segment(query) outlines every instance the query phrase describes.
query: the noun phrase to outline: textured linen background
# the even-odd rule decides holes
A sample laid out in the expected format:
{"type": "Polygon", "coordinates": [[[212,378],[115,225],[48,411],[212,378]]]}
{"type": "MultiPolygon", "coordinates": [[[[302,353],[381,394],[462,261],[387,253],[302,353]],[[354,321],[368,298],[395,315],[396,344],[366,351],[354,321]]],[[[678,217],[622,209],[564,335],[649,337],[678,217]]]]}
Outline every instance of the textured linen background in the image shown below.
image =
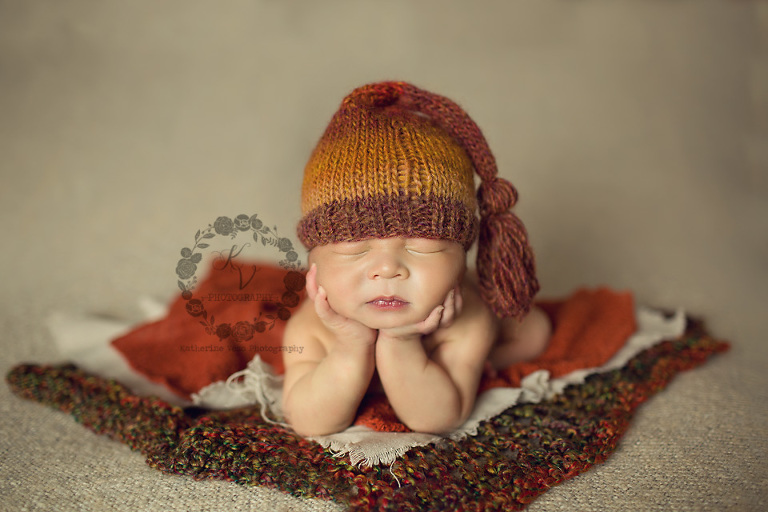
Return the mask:
{"type": "MultiPolygon", "coordinates": [[[[713,333],[733,341],[733,351],[675,380],[670,388],[642,407],[619,451],[605,464],[544,494],[530,510],[763,510],[768,500],[768,389],[765,309],[768,304],[768,33],[768,3],[745,1],[462,1],[379,2],[20,1],[0,0],[0,210],[2,230],[0,305],[2,372],[21,362],[50,362],[58,357],[43,321],[53,310],[139,318],[135,300],[140,293],[168,299],[176,292],[174,271],[180,248],[217,216],[255,213],[294,239],[303,164],[344,94],[361,83],[401,78],[461,103],[484,130],[498,161],[501,174],[515,183],[521,194],[518,212],[527,224],[537,254],[543,297],[561,296],[584,284],[634,290],[640,303],[686,309],[707,319],[713,333]]],[[[66,415],[17,398],[0,385],[0,503],[9,510],[334,510],[334,504],[302,501],[270,490],[163,475],[122,445],[91,434],[66,415]]]]}

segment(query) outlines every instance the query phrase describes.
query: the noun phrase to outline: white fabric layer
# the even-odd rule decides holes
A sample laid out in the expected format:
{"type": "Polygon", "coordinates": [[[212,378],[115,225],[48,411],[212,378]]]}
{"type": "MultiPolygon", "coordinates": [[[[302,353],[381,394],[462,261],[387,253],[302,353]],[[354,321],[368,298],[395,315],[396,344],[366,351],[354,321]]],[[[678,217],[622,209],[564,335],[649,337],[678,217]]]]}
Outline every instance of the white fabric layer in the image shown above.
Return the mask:
{"type": "MultiPolygon", "coordinates": [[[[177,395],[164,386],[151,381],[133,369],[119,351],[111,345],[110,341],[128,332],[135,327],[129,322],[120,319],[101,317],[92,315],[86,316],[55,312],[48,317],[46,322],[59,353],[60,362],[71,362],[81,369],[100,376],[117,380],[139,395],[156,396],[173,405],[185,407],[193,404],[177,395]]],[[[153,299],[143,297],[138,302],[145,322],[162,318],[167,312],[167,308],[161,303],[153,299]]]]}
{"type": "Polygon", "coordinates": [[[282,419],[282,376],[276,375],[270,365],[262,361],[258,354],[248,364],[246,369],[234,373],[225,381],[217,381],[203,388],[191,397],[195,405],[209,409],[223,410],[255,405],[261,405],[261,416],[270,422],[288,425],[270,419],[270,414],[282,419]]]}
{"type": "MultiPolygon", "coordinates": [[[[182,399],[164,387],[149,381],[130,367],[119,352],[108,342],[132,328],[126,322],[92,317],[77,317],[54,313],[49,319],[48,324],[63,359],[93,373],[120,381],[137,393],[157,396],[175,405],[186,406],[190,405],[219,410],[257,405],[261,407],[262,416],[275,423],[281,416],[282,377],[275,374],[270,366],[257,355],[245,369],[234,374],[226,380],[212,383],[193,395],[191,403],[182,399]]],[[[479,396],[472,413],[463,425],[445,436],[455,440],[476,434],[480,423],[497,415],[517,403],[535,403],[553,397],[570,385],[582,383],[588,375],[621,368],[636,354],[666,339],[672,339],[682,334],[685,327],[685,314],[681,311],[668,318],[659,312],[640,306],[636,310],[637,330],[608,362],[599,367],[577,370],[553,380],[545,369],[535,372],[523,378],[520,388],[497,388],[486,391],[479,396]]],[[[348,456],[353,465],[373,466],[381,464],[390,465],[412,448],[439,441],[442,437],[434,434],[379,432],[360,426],[352,426],[340,433],[310,438],[340,456],[348,456]]],[[[161,305],[144,298],[141,306],[147,314],[147,320],[162,317],[166,311],[161,305]]]]}

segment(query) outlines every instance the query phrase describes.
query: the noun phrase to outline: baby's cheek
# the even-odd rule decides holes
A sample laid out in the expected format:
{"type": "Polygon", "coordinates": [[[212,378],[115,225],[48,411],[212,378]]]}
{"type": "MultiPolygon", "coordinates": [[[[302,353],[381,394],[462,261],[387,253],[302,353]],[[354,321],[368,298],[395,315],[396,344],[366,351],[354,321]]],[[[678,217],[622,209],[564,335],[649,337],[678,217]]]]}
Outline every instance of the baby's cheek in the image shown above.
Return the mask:
{"type": "Polygon", "coordinates": [[[329,269],[327,265],[321,265],[317,264],[317,270],[316,279],[318,286],[322,286],[327,291],[329,295],[335,292],[335,290],[333,290],[335,281],[332,275],[332,270],[329,269]]]}
{"type": "Polygon", "coordinates": [[[428,285],[424,288],[422,288],[422,295],[421,299],[424,303],[426,309],[430,312],[435,308],[443,304],[450,290],[453,289],[454,285],[446,286],[448,285],[439,286],[435,286],[436,283],[433,281],[431,286],[428,285]]]}

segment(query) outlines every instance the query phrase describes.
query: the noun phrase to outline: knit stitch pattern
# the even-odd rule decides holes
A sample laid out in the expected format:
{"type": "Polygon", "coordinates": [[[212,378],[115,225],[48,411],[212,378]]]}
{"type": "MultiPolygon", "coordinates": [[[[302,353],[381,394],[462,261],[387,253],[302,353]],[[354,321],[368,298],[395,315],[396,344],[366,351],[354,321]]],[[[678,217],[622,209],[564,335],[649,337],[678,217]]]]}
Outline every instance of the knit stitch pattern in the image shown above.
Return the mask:
{"type": "Polygon", "coordinates": [[[214,413],[171,406],[155,398],[137,396],[117,382],[88,374],[72,366],[18,365],[9,372],[6,380],[15,394],[67,412],[88,429],[118,441],[143,454],[150,466],[168,473],[191,476],[196,479],[222,479],[249,486],[258,485],[278,489],[296,496],[335,500],[353,510],[484,510],[503,511],[520,510],[549,488],[606,460],[614,452],[637,407],[663,388],[681,371],[703,364],[711,355],[727,350],[729,345],[710,336],[700,322],[689,320],[686,332],[676,340],[665,341],[636,355],[623,369],[590,376],[584,384],[572,386],[551,400],[535,404],[519,404],[481,425],[476,436],[412,449],[390,467],[359,468],[286,429],[264,421],[255,408],[214,413]]]}
{"type": "Polygon", "coordinates": [[[474,215],[477,208],[472,164],[466,152],[453,138],[425,115],[411,110],[398,94],[387,95],[391,88],[406,84],[383,83],[357,89],[347,96],[329,124],[307,163],[302,188],[302,218],[298,230],[299,238],[309,248],[330,243],[396,236],[448,239],[456,241],[468,250],[477,235],[478,222],[474,215]]]}

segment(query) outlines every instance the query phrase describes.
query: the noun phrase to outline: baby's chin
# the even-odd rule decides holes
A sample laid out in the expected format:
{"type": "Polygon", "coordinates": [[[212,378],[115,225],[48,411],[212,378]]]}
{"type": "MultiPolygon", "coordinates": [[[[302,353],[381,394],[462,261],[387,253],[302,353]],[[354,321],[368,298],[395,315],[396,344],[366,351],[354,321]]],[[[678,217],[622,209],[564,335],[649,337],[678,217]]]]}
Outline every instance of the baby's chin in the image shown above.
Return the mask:
{"type": "Polygon", "coordinates": [[[361,321],[365,326],[373,330],[391,329],[403,327],[412,324],[416,322],[398,321],[372,321],[361,321]]]}
{"type": "Polygon", "coordinates": [[[423,321],[428,317],[428,313],[422,314],[409,314],[387,313],[379,313],[371,315],[365,315],[355,320],[369,328],[375,330],[399,328],[417,324],[423,321]]]}

